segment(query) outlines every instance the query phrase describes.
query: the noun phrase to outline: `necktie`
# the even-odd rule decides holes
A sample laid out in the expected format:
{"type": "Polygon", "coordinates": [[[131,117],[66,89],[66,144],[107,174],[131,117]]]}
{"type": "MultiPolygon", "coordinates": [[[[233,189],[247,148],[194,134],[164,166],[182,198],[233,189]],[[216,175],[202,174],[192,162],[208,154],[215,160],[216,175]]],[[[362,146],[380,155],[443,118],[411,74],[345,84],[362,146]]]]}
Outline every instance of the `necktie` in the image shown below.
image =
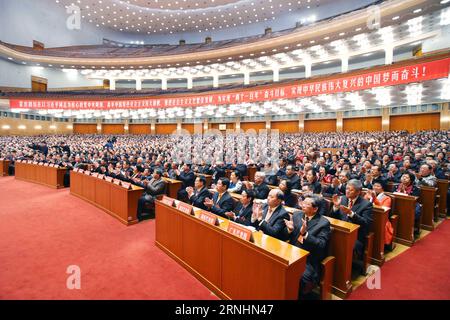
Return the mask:
{"type": "Polygon", "coordinates": [[[217,200],[216,204],[217,202],[218,204],[222,196],[222,194],[219,194],[217,200]]]}
{"type": "Polygon", "coordinates": [[[349,199],[349,208],[352,209],[353,204],[353,200],[349,199]]]}
{"type": "Polygon", "coordinates": [[[266,215],[265,221],[268,222],[270,220],[272,213],[273,213],[272,208],[269,207],[266,215]]]}

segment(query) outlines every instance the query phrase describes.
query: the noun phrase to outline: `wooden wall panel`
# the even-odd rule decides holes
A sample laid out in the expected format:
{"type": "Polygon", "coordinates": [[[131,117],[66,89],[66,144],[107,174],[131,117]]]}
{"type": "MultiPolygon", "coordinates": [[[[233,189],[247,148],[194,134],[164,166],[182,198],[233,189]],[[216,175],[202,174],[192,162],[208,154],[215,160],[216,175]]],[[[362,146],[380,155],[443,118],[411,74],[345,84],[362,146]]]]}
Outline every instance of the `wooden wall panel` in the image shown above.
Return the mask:
{"type": "Polygon", "coordinates": [[[422,130],[440,130],[440,113],[428,113],[426,114],[400,115],[390,116],[390,131],[407,130],[411,132],[414,132],[422,130]]]}
{"type": "Polygon", "coordinates": [[[257,131],[257,132],[262,129],[266,129],[266,123],[264,122],[241,122],[240,124],[240,128],[244,131],[246,131],[250,129],[253,129],[257,131]]]}
{"type": "Polygon", "coordinates": [[[382,118],[380,117],[368,117],[362,118],[353,118],[343,119],[343,132],[362,131],[381,131],[382,129],[382,118]]]}
{"type": "Polygon", "coordinates": [[[276,129],[280,131],[280,133],[295,133],[299,132],[299,121],[274,121],[272,122],[271,123],[271,129],[276,129]]]}
{"type": "Polygon", "coordinates": [[[190,124],[184,124],[183,122],[182,126],[182,130],[183,129],[187,130],[190,134],[194,134],[195,129],[200,130],[200,133],[203,132],[203,123],[190,124]]]}
{"type": "Polygon", "coordinates": [[[73,125],[73,132],[76,134],[97,134],[97,124],[80,124],[76,123],[74,124],[73,125]]]}
{"type": "Polygon", "coordinates": [[[130,124],[129,127],[129,133],[132,134],[140,135],[147,134],[151,134],[151,125],[149,124],[130,124]]]}
{"type": "Polygon", "coordinates": [[[123,134],[125,133],[124,128],[124,124],[102,124],[102,133],[105,134],[123,134]]]}
{"type": "Polygon", "coordinates": [[[177,128],[177,124],[156,124],[155,127],[156,134],[172,134],[177,128]]]}
{"type": "Polygon", "coordinates": [[[304,123],[304,132],[336,132],[336,119],[326,119],[322,120],[305,120],[304,123]]]}

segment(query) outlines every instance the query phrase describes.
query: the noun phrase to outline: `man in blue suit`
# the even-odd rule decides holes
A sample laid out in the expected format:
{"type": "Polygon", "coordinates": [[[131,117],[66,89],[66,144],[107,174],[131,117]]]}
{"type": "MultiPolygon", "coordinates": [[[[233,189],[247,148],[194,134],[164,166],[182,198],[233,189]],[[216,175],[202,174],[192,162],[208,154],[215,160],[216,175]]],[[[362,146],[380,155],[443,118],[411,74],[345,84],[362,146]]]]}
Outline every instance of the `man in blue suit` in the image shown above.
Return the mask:
{"type": "Polygon", "coordinates": [[[300,281],[299,296],[302,299],[308,299],[312,290],[320,282],[321,266],[321,261],[327,256],[328,246],[331,234],[330,222],[318,212],[320,203],[320,199],[316,196],[311,196],[306,198],[302,203],[301,211],[296,211],[289,220],[284,220],[286,227],[284,230],[285,236],[291,244],[307,251],[310,253],[307,258],[305,271],[300,281]]]}
{"type": "Polygon", "coordinates": [[[283,192],[278,189],[272,189],[269,193],[267,199],[267,203],[261,208],[254,210],[251,220],[253,226],[258,230],[260,230],[264,233],[278,239],[282,240],[286,240],[284,232],[285,226],[284,219],[288,220],[289,216],[288,212],[283,208],[282,203],[284,196],[283,192]]]}
{"type": "Polygon", "coordinates": [[[227,191],[230,184],[230,179],[222,177],[217,181],[216,188],[217,192],[213,196],[212,200],[208,198],[205,199],[204,204],[211,212],[220,216],[227,218],[226,212],[232,211],[234,208],[234,201],[230,194],[227,191]]]}

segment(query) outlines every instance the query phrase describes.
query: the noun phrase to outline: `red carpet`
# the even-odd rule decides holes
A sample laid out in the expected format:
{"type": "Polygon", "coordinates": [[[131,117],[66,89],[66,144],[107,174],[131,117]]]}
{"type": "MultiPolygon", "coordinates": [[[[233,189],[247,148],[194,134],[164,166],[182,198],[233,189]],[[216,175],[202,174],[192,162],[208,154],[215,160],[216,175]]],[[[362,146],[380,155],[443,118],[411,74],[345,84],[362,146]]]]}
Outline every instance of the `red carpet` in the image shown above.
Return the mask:
{"type": "Polygon", "coordinates": [[[384,264],[381,270],[381,289],[368,289],[367,284],[362,284],[355,292],[351,294],[350,299],[360,300],[381,299],[402,299],[409,300],[450,299],[450,221],[446,220],[441,224],[431,233],[419,241],[410,249],[384,264]]]}
{"type": "Polygon", "coordinates": [[[35,184],[15,180],[13,177],[0,178],[0,299],[218,299],[189,273],[154,245],[155,234],[154,221],[147,220],[137,225],[127,227],[106,213],[82,200],[70,195],[68,190],[55,190],[35,184]],[[66,281],[69,276],[66,272],[68,265],[78,265],[81,270],[81,290],[67,290],[66,281]]]}

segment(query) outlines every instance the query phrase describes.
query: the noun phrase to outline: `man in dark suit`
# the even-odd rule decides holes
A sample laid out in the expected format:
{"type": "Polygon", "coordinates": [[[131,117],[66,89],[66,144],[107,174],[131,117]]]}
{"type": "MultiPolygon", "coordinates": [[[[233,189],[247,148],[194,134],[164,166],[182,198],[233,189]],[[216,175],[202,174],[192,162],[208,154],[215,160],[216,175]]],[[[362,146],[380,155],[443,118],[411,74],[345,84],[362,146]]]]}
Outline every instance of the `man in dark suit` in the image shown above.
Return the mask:
{"type": "Polygon", "coordinates": [[[329,197],[333,196],[334,195],[344,195],[346,191],[346,187],[347,183],[350,179],[350,172],[348,171],[341,171],[338,176],[338,179],[334,178],[331,185],[322,192],[324,196],[329,197]]]}
{"type": "Polygon", "coordinates": [[[334,195],[332,199],[333,205],[332,209],[330,213],[331,217],[359,225],[360,227],[358,231],[358,238],[355,244],[354,250],[357,256],[357,258],[362,259],[365,243],[365,238],[369,232],[371,224],[373,223],[373,215],[372,211],[373,207],[372,203],[368,201],[361,196],[362,184],[360,180],[352,179],[347,184],[346,195],[341,197],[334,195]]]}
{"type": "Polygon", "coordinates": [[[176,179],[182,182],[182,184],[179,190],[178,191],[177,196],[178,200],[188,203],[189,203],[188,195],[186,191],[186,188],[191,187],[193,187],[195,182],[196,177],[189,164],[185,163],[183,166],[183,171],[181,172],[178,170],[175,171],[176,175],[176,179]]]}
{"type": "Polygon", "coordinates": [[[206,199],[207,198],[211,199],[212,196],[206,187],[206,180],[204,176],[197,176],[196,180],[195,178],[195,183],[194,188],[190,187],[186,189],[190,202],[193,206],[206,210],[209,208],[204,205],[205,198],[206,199]]]}
{"type": "Polygon", "coordinates": [[[225,213],[230,220],[234,221],[240,224],[247,225],[251,225],[251,218],[253,211],[253,203],[255,195],[253,190],[244,190],[241,195],[241,198],[239,203],[233,211],[227,212],[225,213]]]}
{"type": "Polygon", "coordinates": [[[208,209],[210,211],[213,213],[223,217],[228,218],[225,213],[234,210],[234,201],[230,194],[227,191],[231,181],[227,178],[223,177],[217,181],[216,188],[217,192],[213,196],[212,200],[208,198],[205,199],[204,204],[208,209]]]}
{"type": "Polygon", "coordinates": [[[319,284],[321,272],[321,261],[327,256],[328,246],[331,234],[330,222],[318,213],[319,205],[319,199],[316,195],[306,198],[302,203],[301,211],[294,212],[289,220],[284,220],[286,227],[284,230],[285,236],[291,244],[296,246],[309,252],[307,259],[305,271],[300,281],[299,294],[299,298],[308,298],[313,288],[319,284]]]}
{"type": "Polygon", "coordinates": [[[267,204],[254,211],[251,220],[252,224],[257,230],[261,230],[264,233],[273,237],[281,240],[285,240],[285,236],[284,232],[285,226],[284,220],[288,220],[289,216],[288,212],[283,208],[282,203],[284,196],[282,191],[278,189],[272,189],[269,193],[267,200],[267,204]]]}
{"type": "Polygon", "coordinates": [[[286,168],[286,174],[279,179],[281,179],[290,181],[293,190],[294,189],[300,189],[300,178],[298,174],[294,171],[294,169],[293,165],[288,165],[286,168]]]}
{"type": "Polygon", "coordinates": [[[221,178],[226,176],[226,169],[224,165],[224,163],[219,161],[214,165],[212,167],[213,172],[212,177],[212,182],[213,184],[217,184],[218,180],[221,178]]]}
{"type": "Polygon", "coordinates": [[[262,199],[262,200],[266,199],[268,195],[270,190],[266,183],[264,182],[265,178],[265,173],[260,171],[259,171],[255,173],[254,182],[255,183],[252,183],[248,181],[244,181],[243,183],[245,187],[246,190],[253,190],[255,194],[255,198],[258,199],[262,199]]]}
{"type": "MultiPolygon", "coordinates": [[[[153,172],[153,178],[149,181],[144,181],[141,186],[145,188],[142,197],[138,200],[137,217],[139,221],[143,220],[144,216],[143,214],[147,206],[152,206],[155,200],[158,195],[164,195],[166,187],[164,180],[162,180],[162,172],[159,168],[153,172]]],[[[150,208],[150,212],[148,216],[150,217],[154,216],[154,208],[150,208]]]]}

